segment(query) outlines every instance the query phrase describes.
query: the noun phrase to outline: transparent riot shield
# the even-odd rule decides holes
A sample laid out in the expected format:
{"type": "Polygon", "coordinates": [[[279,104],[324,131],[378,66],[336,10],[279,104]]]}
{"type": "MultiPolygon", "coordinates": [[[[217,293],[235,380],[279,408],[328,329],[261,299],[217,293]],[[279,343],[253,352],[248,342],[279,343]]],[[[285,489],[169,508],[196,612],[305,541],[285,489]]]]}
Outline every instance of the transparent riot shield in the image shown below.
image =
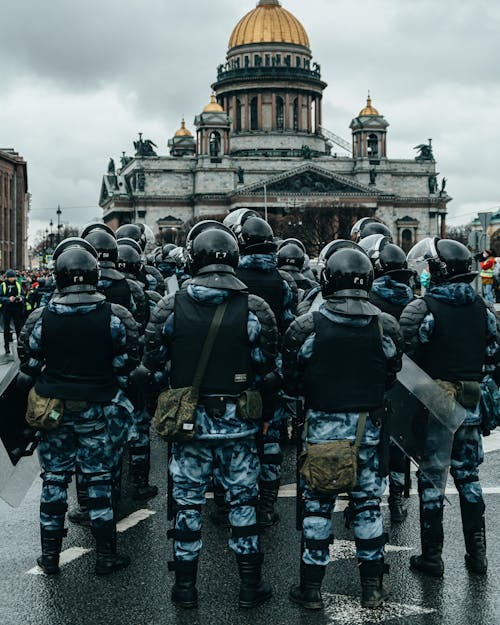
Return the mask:
{"type": "Polygon", "coordinates": [[[403,365],[395,387],[388,393],[392,408],[391,425],[391,440],[395,444],[418,465],[421,472],[444,497],[450,464],[454,434],[466,418],[466,410],[448,394],[407,356],[403,356],[403,365]]]}
{"type": "Polygon", "coordinates": [[[40,471],[40,467],[37,456],[34,452],[37,444],[36,433],[28,427],[25,421],[27,394],[17,390],[14,377],[0,395],[0,498],[13,507],[18,507],[21,503],[40,471]]]}

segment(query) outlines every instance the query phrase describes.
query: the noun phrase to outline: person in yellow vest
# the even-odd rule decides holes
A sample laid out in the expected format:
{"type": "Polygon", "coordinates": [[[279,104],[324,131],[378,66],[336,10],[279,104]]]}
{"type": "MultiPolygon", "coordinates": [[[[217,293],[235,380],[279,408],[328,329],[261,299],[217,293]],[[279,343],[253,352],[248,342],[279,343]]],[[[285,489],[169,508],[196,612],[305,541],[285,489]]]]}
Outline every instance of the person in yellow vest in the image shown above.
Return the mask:
{"type": "Polygon", "coordinates": [[[495,304],[494,287],[494,272],[496,261],[490,250],[485,250],[482,255],[482,260],[480,261],[482,288],[483,286],[483,297],[492,304],[495,304]]]}
{"type": "Polygon", "coordinates": [[[16,335],[19,338],[24,321],[24,303],[25,297],[20,283],[17,279],[16,272],[10,268],[5,274],[5,280],[1,283],[0,290],[0,302],[2,306],[4,333],[4,340],[5,354],[10,354],[10,343],[12,342],[11,323],[13,321],[15,329],[16,335]]]}

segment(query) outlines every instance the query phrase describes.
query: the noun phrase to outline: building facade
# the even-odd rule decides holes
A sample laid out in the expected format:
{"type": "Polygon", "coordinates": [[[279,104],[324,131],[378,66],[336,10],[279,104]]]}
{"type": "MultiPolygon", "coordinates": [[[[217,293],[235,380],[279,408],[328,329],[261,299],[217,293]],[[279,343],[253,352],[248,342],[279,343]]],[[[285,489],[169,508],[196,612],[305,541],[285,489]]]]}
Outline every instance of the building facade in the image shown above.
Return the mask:
{"type": "Polygon", "coordinates": [[[134,157],[122,156],[120,168],[110,167],[102,182],[100,199],[105,221],[114,227],[135,220],[145,221],[156,232],[174,231],[186,221],[206,215],[222,215],[241,207],[278,214],[311,207],[337,210],[339,215],[348,214],[353,221],[362,216],[375,215],[391,228],[395,240],[406,249],[425,236],[445,234],[448,197],[444,185],[439,189],[431,142],[419,145],[416,159],[389,159],[389,124],[374,106],[369,96],[365,106],[350,124],[352,139],[349,143],[327,130],[323,124],[322,101],[326,83],[321,80],[321,67],[313,58],[308,36],[302,24],[276,0],[260,0],[257,6],[240,20],[230,38],[226,61],[218,66],[211,101],[194,120],[195,133],[191,133],[183,120],[180,128],[168,143],[169,155],[157,154],[151,141],[136,140],[134,157]]]}
{"type": "Polygon", "coordinates": [[[13,149],[0,149],[0,269],[5,270],[9,268],[21,269],[27,267],[27,240],[29,199],[28,190],[27,163],[13,149]]]}

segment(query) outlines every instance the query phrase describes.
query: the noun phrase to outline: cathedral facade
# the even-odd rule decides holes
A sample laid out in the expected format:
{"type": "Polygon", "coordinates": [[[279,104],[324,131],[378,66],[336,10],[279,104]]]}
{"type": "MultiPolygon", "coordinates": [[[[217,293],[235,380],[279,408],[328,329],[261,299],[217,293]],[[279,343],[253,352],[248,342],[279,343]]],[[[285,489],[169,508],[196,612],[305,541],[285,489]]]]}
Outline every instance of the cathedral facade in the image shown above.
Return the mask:
{"type": "Polygon", "coordinates": [[[260,0],[257,6],[240,20],[231,34],[226,61],[218,67],[211,100],[194,120],[194,132],[190,131],[183,120],[180,128],[168,143],[168,155],[158,154],[155,144],[141,137],[134,143],[135,157],[123,155],[119,169],[112,160],[102,182],[100,200],[105,222],[114,227],[134,221],[144,221],[167,241],[186,222],[196,217],[223,215],[238,208],[251,208],[265,214],[284,215],[313,208],[343,212],[353,220],[362,216],[377,216],[391,228],[395,242],[407,248],[425,236],[445,236],[447,204],[451,199],[445,191],[445,181],[439,189],[431,142],[417,146],[418,154],[415,159],[397,160],[388,158],[388,123],[369,98],[365,106],[351,122],[352,143],[348,143],[326,129],[323,123],[322,100],[327,84],[321,80],[321,67],[313,58],[307,33],[302,24],[276,0],[260,0]]]}

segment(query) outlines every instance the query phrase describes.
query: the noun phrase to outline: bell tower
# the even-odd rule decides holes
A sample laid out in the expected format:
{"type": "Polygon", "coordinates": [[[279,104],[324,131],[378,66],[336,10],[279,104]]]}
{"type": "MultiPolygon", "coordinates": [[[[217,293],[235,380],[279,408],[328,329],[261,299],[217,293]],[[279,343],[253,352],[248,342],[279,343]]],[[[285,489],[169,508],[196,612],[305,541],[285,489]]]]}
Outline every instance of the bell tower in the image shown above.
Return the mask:
{"type": "Polygon", "coordinates": [[[370,94],[368,94],[366,107],[362,109],[357,117],[352,120],[350,127],[352,129],[353,141],[353,155],[355,159],[367,159],[375,163],[387,157],[387,129],[389,124],[385,119],[372,104],[372,100],[370,94]]]}
{"type": "Polygon", "coordinates": [[[230,153],[230,139],[231,119],[221,106],[217,103],[215,94],[212,94],[210,103],[206,105],[201,114],[196,117],[195,122],[197,129],[197,156],[209,156],[213,161],[217,161],[230,153]]]}

